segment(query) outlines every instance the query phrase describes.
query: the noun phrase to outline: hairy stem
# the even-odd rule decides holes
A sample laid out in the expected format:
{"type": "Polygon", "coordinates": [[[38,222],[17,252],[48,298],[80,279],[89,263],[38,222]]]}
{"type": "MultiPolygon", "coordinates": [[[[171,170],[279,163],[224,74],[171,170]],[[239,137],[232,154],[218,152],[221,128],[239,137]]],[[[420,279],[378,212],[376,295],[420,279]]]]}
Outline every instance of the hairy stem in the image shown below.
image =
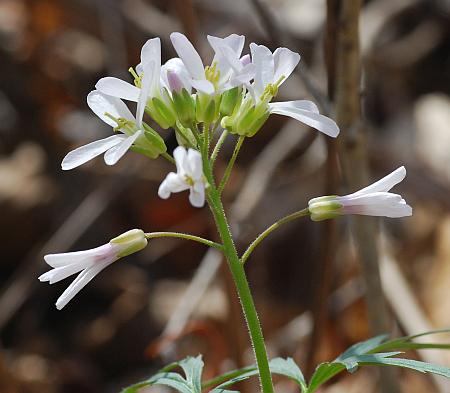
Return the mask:
{"type": "Polygon", "coordinates": [[[197,236],[183,233],[173,232],[153,232],[149,233],[145,233],[145,237],[148,239],[161,238],[179,238],[194,241],[220,250],[224,249],[222,245],[213,241],[197,236]]]}
{"type": "Polygon", "coordinates": [[[242,256],[241,259],[241,264],[245,264],[247,260],[256,247],[269,235],[274,231],[283,225],[301,217],[308,216],[309,214],[309,210],[310,209],[306,208],[301,210],[284,217],[274,223],[261,233],[257,237],[249,246],[242,256]]]}
{"type": "Polygon", "coordinates": [[[249,285],[246,276],[244,268],[239,259],[233,240],[222,203],[219,190],[216,188],[210,164],[207,156],[203,156],[204,173],[209,183],[208,194],[208,201],[216,223],[218,231],[223,243],[223,252],[226,258],[232,274],[245,318],[249,332],[259,373],[260,382],[263,393],[274,393],[266,349],[261,327],[249,285]]]}

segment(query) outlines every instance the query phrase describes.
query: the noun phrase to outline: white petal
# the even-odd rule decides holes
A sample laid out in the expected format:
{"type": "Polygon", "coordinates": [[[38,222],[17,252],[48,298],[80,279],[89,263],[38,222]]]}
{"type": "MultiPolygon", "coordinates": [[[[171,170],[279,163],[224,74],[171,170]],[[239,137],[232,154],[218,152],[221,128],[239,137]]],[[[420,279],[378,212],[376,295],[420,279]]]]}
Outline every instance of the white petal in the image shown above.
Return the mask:
{"type": "Polygon", "coordinates": [[[178,55],[182,60],[191,76],[196,79],[205,79],[204,67],[200,56],[186,36],[177,32],[173,32],[170,36],[173,46],[178,55]]]}
{"type": "Polygon", "coordinates": [[[204,206],[205,200],[205,188],[203,182],[198,182],[194,184],[194,187],[190,187],[190,189],[189,200],[192,205],[192,206],[197,207],[199,208],[204,206]]]}
{"type": "Polygon", "coordinates": [[[143,46],[141,50],[141,64],[144,65],[150,61],[152,61],[156,64],[161,66],[161,45],[160,38],[156,37],[148,40],[143,46]]]}
{"type": "Polygon", "coordinates": [[[215,91],[214,85],[209,81],[207,80],[200,80],[192,79],[190,82],[193,88],[194,88],[199,91],[209,95],[213,94],[215,91]]]}
{"type": "Polygon", "coordinates": [[[125,135],[122,134],[118,135],[114,135],[107,138],[96,141],[80,147],[68,153],[64,158],[62,162],[61,166],[63,170],[69,170],[79,166],[83,164],[100,155],[109,149],[121,143],[126,137],[125,135]]]}
{"type": "Polygon", "coordinates": [[[114,261],[104,261],[106,262],[99,263],[81,272],[76,278],[57,300],[56,305],[57,309],[60,310],[81,291],[81,289],[85,286],[101,271],[114,261]]]}
{"type": "Polygon", "coordinates": [[[201,154],[196,150],[190,148],[188,151],[187,158],[187,162],[189,169],[189,170],[188,174],[195,180],[201,180],[203,176],[203,172],[202,159],[201,154]]]}
{"type": "Polygon", "coordinates": [[[127,82],[117,78],[113,77],[104,77],[97,82],[95,86],[97,90],[107,95],[131,101],[137,102],[139,95],[139,88],[127,82]]]}
{"type": "Polygon", "coordinates": [[[52,254],[45,255],[44,258],[45,262],[50,266],[54,268],[65,266],[84,260],[88,258],[92,258],[102,253],[105,249],[105,245],[103,245],[98,247],[91,249],[73,252],[62,253],[52,254]]]}
{"type": "Polygon", "coordinates": [[[208,41],[215,52],[219,46],[227,46],[231,49],[236,53],[237,57],[240,57],[244,46],[245,40],[245,36],[236,34],[232,34],[224,38],[217,37],[209,35],[207,37],[208,41]]]}
{"type": "Polygon", "coordinates": [[[182,146],[178,146],[178,147],[174,149],[173,154],[175,161],[175,162],[177,169],[177,173],[180,174],[184,174],[186,171],[187,150],[187,149],[182,146]]]}
{"type": "Polygon", "coordinates": [[[372,205],[387,206],[392,205],[398,203],[402,201],[402,197],[397,194],[385,192],[372,192],[374,193],[351,194],[346,196],[340,197],[335,198],[345,206],[359,205],[372,205]]]}
{"type": "Polygon", "coordinates": [[[336,137],[339,133],[339,129],[336,123],[331,119],[315,112],[296,108],[289,102],[286,106],[284,102],[279,102],[274,105],[273,103],[269,104],[269,109],[271,113],[283,115],[291,117],[332,137],[336,137]]]}
{"type": "Polygon", "coordinates": [[[406,176],[406,170],[404,166],[401,166],[391,173],[374,183],[354,193],[356,195],[367,193],[380,192],[387,192],[397,184],[401,182],[406,176]]]}
{"type": "Polygon", "coordinates": [[[295,68],[298,64],[300,60],[300,55],[286,48],[277,48],[274,53],[274,63],[275,71],[273,81],[277,82],[281,76],[284,76],[282,83],[289,77],[295,68]]]}
{"type": "Polygon", "coordinates": [[[104,160],[107,165],[113,165],[117,163],[129,149],[131,147],[138,137],[144,133],[140,130],[123,140],[121,143],[113,147],[107,151],[104,157],[104,160]]]}
{"type": "Polygon", "coordinates": [[[136,112],[136,123],[138,128],[142,128],[142,123],[143,117],[152,86],[156,88],[156,84],[159,83],[159,71],[157,76],[154,74],[157,70],[155,62],[150,61],[144,65],[144,73],[143,77],[141,81],[141,87],[136,112]],[[154,81],[157,77],[158,81],[154,81]]]}
{"type": "Polygon", "coordinates": [[[158,194],[162,199],[166,199],[173,193],[180,192],[189,189],[189,185],[185,182],[184,177],[172,172],[167,175],[165,179],[161,184],[158,190],[158,194]]]}
{"type": "Polygon", "coordinates": [[[108,113],[117,119],[121,117],[134,122],[136,120],[126,105],[123,101],[116,97],[109,96],[104,94],[97,90],[94,90],[88,94],[87,99],[87,104],[96,115],[106,123],[115,128],[118,124],[113,120],[109,117],[104,114],[108,113]]]}
{"type": "Polygon", "coordinates": [[[316,113],[318,114],[319,110],[315,103],[311,101],[307,100],[296,100],[294,101],[290,101],[278,102],[270,103],[270,107],[275,109],[278,108],[290,108],[294,110],[297,109],[304,110],[316,113]]]}
{"type": "Polygon", "coordinates": [[[254,87],[256,93],[259,97],[262,94],[265,88],[269,83],[273,83],[274,79],[274,59],[272,54],[270,50],[266,47],[262,45],[258,45],[254,43],[250,43],[250,47],[252,58],[252,63],[256,65],[256,69],[254,87]]]}
{"type": "Polygon", "coordinates": [[[43,274],[38,278],[41,282],[45,281],[49,281],[50,284],[53,284],[62,280],[72,275],[81,271],[90,266],[95,262],[89,258],[79,262],[73,263],[69,265],[56,268],[49,271],[43,274]]]}

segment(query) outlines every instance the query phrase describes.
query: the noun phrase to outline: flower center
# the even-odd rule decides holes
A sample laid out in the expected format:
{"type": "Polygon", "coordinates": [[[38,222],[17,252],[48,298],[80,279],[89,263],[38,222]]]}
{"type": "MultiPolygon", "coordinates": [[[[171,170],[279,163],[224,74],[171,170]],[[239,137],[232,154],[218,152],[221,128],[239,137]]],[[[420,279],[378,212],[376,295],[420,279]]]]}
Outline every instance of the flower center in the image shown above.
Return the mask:
{"type": "Polygon", "coordinates": [[[269,101],[274,97],[277,95],[279,87],[284,79],[286,78],[283,74],[275,83],[269,83],[265,88],[260,98],[262,102],[263,101],[269,101]]]}
{"type": "Polygon", "coordinates": [[[184,179],[186,183],[187,184],[191,187],[195,186],[194,185],[194,180],[191,176],[187,175],[184,176],[185,179],[184,179]]]}
{"type": "Polygon", "coordinates": [[[114,131],[123,131],[124,133],[128,135],[132,135],[136,130],[136,126],[135,122],[132,121],[124,118],[117,118],[105,111],[104,115],[112,120],[118,124],[115,128],[114,126],[114,131]]]}

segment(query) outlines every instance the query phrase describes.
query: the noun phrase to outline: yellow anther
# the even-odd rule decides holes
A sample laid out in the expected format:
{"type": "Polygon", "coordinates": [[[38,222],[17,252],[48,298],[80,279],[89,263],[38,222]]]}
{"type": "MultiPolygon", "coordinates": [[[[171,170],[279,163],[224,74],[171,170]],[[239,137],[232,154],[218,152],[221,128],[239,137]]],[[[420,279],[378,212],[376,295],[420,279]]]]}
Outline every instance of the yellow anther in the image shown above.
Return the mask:
{"type": "Polygon", "coordinates": [[[136,87],[141,88],[142,79],[143,77],[143,73],[140,74],[140,75],[132,68],[134,67],[130,67],[129,70],[128,70],[133,77],[134,79],[134,83],[136,87]]]}
{"type": "Polygon", "coordinates": [[[213,62],[211,66],[209,66],[205,67],[205,76],[207,80],[211,82],[214,86],[216,88],[218,87],[218,83],[220,78],[220,70],[217,69],[217,63],[213,62]]]}
{"type": "Polygon", "coordinates": [[[194,183],[195,183],[193,179],[191,179],[193,178],[187,175],[185,175],[185,181],[188,185],[192,187],[193,185],[194,187],[194,183]]]}

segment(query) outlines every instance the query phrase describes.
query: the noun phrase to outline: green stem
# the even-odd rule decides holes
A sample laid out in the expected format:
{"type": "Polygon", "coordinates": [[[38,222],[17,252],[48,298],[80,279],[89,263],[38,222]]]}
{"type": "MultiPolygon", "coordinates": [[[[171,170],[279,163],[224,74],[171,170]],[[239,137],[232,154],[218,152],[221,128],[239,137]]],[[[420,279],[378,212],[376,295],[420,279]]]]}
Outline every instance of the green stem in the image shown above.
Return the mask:
{"type": "Polygon", "coordinates": [[[274,223],[265,230],[252,242],[244,253],[241,258],[241,263],[244,264],[256,247],[270,234],[277,229],[283,225],[296,219],[302,217],[310,215],[308,207],[299,211],[293,213],[287,216],[286,216],[274,223]]]}
{"type": "Polygon", "coordinates": [[[222,245],[213,241],[197,236],[183,233],[173,232],[152,232],[150,233],[145,233],[145,237],[148,239],[159,238],[180,238],[188,240],[195,241],[220,250],[224,249],[222,245]]]}
{"type": "Polygon", "coordinates": [[[236,144],[231,158],[224,173],[223,177],[218,188],[219,194],[221,194],[230,176],[235,162],[242,145],[245,139],[245,136],[240,136],[236,144]]]}
{"type": "Polygon", "coordinates": [[[210,158],[211,166],[212,168],[222,146],[226,139],[228,135],[228,131],[226,130],[224,130],[218,140],[214,148],[210,158]]]}
{"type": "Polygon", "coordinates": [[[207,156],[203,156],[204,173],[209,185],[207,190],[208,194],[208,201],[216,223],[218,231],[223,243],[223,252],[228,262],[236,287],[249,332],[259,373],[259,377],[263,393],[274,393],[266,349],[261,327],[243,265],[240,261],[233,240],[224,210],[219,191],[215,185],[211,167],[207,156]]]}
{"type": "Polygon", "coordinates": [[[173,164],[175,164],[175,160],[174,159],[171,155],[166,152],[164,152],[160,155],[163,157],[168,161],[173,164]]]}

